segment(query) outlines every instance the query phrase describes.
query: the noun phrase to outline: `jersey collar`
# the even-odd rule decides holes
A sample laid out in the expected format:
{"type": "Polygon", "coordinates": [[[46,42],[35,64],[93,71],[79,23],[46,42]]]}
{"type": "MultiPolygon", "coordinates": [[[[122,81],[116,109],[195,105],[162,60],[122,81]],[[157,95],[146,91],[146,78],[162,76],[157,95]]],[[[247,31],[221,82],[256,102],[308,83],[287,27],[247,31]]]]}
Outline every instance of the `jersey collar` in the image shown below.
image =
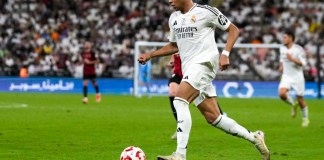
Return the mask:
{"type": "Polygon", "coordinates": [[[195,4],[190,8],[190,10],[185,13],[181,13],[181,11],[179,12],[183,15],[185,15],[193,10],[197,5],[197,3],[193,3],[195,4]]]}
{"type": "Polygon", "coordinates": [[[197,5],[197,4],[196,2],[188,12],[192,11],[197,5]]]}

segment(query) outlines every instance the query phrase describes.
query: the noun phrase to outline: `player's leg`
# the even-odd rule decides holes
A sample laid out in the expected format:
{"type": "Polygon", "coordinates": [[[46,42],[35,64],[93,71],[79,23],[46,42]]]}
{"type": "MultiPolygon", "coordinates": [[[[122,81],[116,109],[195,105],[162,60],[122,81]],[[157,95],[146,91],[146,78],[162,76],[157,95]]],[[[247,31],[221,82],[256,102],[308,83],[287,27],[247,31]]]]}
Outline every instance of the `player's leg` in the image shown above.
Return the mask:
{"type": "Polygon", "coordinates": [[[138,98],[142,97],[143,93],[145,95],[150,95],[150,78],[149,80],[147,76],[142,74],[139,78],[139,93],[138,98]]]}
{"type": "Polygon", "coordinates": [[[177,113],[177,148],[175,153],[169,156],[158,156],[158,159],[163,160],[168,160],[173,158],[183,160],[181,159],[185,159],[186,155],[187,146],[189,138],[189,136],[192,124],[190,111],[189,108],[189,104],[198,96],[199,92],[199,91],[192,87],[188,82],[182,81],[180,84],[176,94],[176,96],[173,102],[177,113]]]}
{"type": "Polygon", "coordinates": [[[297,105],[298,105],[290,95],[291,94],[288,94],[289,89],[292,87],[292,82],[291,82],[288,80],[284,78],[280,81],[279,88],[279,97],[285,102],[291,106],[291,117],[296,117],[297,113],[297,105]]]}
{"type": "Polygon", "coordinates": [[[97,94],[101,92],[99,92],[99,87],[95,79],[96,78],[92,78],[91,81],[94,88],[97,94]]]}
{"type": "Polygon", "coordinates": [[[91,80],[91,81],[96,92],[96,102],[100,102],[101,100],[101,95],[99,91],[99,87],[95,78],[93,77],[91,80]]]}
{"type": "Polygon", "coordinates": [[[289,89],[287,88],[279,88],[279,96],[282,100],[288,104],[292,105],[291,106],[295,105],[295,103],[293,99],[288,93],[289,89]]]}
{"type": "Polygon", "coordinates": [[[202,102],[197,106],[200,111],[204,116],[208,123],[211,124],[216,127],[221,129],[226,132],[233,135],[237,135],[238,136],[246,139],[253,143],[254,141],[254,136],[252,132],[250,132],[246,129],[238,124],[233,120],[230,118],[223,118],[226,116],[222,116],[218,107],[217,106],[217,101],[215,97],[206,97],[204,101],[202,102]]]}
{"type": "Polygon", "coordinates": [[[223,112],[220,105],[218,101],[217,102],[218,109],[219,109],[221,114],[225,116],[227,116],[226,112],[223,112]]]}
{"type": "Polygon", "coordinates": [[[174,107],[173,101],[177,91],[182,78],[179,76],[175,74],[169,79],[168,85],[169,87],[169,95],[170,105],[173,112],[173,114],[175,118],[176,122],[177,120],[177,115],[176,111],[174,107]]]}
{"type": "Polygon", "coordinates": [[[175,120],[177,120],[177,113],[174,106],[173,102],[176,94],[177,89],[179,86],[180,85],[174,82],[171,82],[169,85],[169,96],[170,104],[175,120]]]}
{"type": "Polygon", "coordinates": [[[189,104],[198,96],[199,92],[199,91],[194,88],[188,83],[183,81],[184,82],[181,82],[177,91],[176,96],[174,100],[174,104],[177,114],[177,124],[178,122],[177,131],[177,153],[182,153],[180,154],[186,155],[186,151],[190,132],[192,123],[191,118],[191,116],[189,108],[189,104]]]}
{"type": "Polygon", "coordinates": [[[234,136],[240,137],[245,139],[249,141],[254,144],[260,152],[264,160],[265,159],[266,160],[270,159],[270,153],[265,144],[264,139],[264,135],[262,131],[251,132],[242,126],[232,119],[226,116],[223,116],[217,106],[217,102],[216,97],[206,97],[197,107],[204,116],[208,123],[234,136]]]}
{"type": "Polygon", "coordinates": [[[308,106],[307,106],[303,96],[297,96],[297,99],[299,104],[301,108],[302,117],[303,117],[302,123],[302,127],[307,127],[309,124],[310,123],[308,115],[308,106]]]}
{"type": "MultiPolygon", "coordinates": [[[[178,88],[180,81],[179,83],[175,82],[174,77],[173,77],[169,79],[169,98],[170,104],[173,114],[174,117],[177,123],[177,113],[173,103],[175,95],[176,95],[176,92],[178,88]]],[[[173,140],[177,139],[177,132],[176,132],[171,136],[171,140],[172,138],[173,140]]]]}
{"type": "Polygon", "coordinates": [[[299,80],[301,81],[296,81],[294,85],[292,87],[295,91],[297,95],[297,100],[299,105],[301,109],[302,117],[302,127],[306,127],[308,126],[310,121],[309,122],[308,111],[308,107],[304,99],[305,84],[304,80],[299,80]]]}
{"type": "Polygon", "coordinates": [[[87,99],[88,91],[88,79],[83,79],[83,97],[84,97],[82,101],[85,105],[86,104],[88,103],[88,97],[87,99]]]}
{"type": "Polygon", "coordinates": [[[145,78],[145,87],[146,85],[148,95],[150,96],[151,91],[150,88],[150,83],[151,79],[150,74],[147,74],[145,78]]]}

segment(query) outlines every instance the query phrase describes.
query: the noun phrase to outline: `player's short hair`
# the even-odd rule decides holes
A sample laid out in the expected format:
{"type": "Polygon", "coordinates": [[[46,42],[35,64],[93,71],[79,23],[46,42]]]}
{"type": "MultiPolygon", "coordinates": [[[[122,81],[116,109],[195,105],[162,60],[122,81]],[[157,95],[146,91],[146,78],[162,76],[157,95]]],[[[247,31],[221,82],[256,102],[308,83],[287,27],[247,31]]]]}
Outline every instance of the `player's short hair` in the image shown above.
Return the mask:
{"type": "Polygon", "coordinates": [[[194,3],[197,3],[201,5],[208,5],[209,1],[210,0],[193,0],[194,3]]]}
{"type": "Polygon", "coordinates": [[[294,31],[290,29],[286,29],[284,33],[291,37],[293,41],[295,40],[295,36],[294,31]]]}

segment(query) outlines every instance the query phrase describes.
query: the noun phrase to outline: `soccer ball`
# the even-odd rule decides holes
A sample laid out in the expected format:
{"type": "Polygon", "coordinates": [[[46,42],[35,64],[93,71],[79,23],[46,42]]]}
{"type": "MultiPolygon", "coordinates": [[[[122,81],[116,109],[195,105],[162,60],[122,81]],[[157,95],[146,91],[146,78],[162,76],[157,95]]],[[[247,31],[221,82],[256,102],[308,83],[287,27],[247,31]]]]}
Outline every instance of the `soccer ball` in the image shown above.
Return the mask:
{"type": "Polygon", "coordinates": [[[121,160],[146,160],[146,157],[144,152],[138,147],[134,146],[130,146],[130,147],[125,148],[121,154],[120,159],[121,160]]]}

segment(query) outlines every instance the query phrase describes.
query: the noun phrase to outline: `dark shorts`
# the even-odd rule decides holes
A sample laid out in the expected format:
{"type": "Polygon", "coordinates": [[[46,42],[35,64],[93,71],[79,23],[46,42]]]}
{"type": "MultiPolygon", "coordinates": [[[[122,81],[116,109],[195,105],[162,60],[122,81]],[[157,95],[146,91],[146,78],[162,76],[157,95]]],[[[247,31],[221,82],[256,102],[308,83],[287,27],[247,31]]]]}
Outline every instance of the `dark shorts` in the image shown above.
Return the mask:
{"type": "Polygon", "coordinates": [[[178,84],[180,84],[180,83],[182,79],[179,75],[175,74],[173,74],[171,78],[169,80],[168,85],[170,85],[170,83],[174,82],[178,84]]]}
{"type": "Polygon", "coordinates": [[[83,76],[83,80],[91,80],[91,81],[95,80],[96,76],[97,75],[93,74],[91,75],[85,75],[83,76]]]}

